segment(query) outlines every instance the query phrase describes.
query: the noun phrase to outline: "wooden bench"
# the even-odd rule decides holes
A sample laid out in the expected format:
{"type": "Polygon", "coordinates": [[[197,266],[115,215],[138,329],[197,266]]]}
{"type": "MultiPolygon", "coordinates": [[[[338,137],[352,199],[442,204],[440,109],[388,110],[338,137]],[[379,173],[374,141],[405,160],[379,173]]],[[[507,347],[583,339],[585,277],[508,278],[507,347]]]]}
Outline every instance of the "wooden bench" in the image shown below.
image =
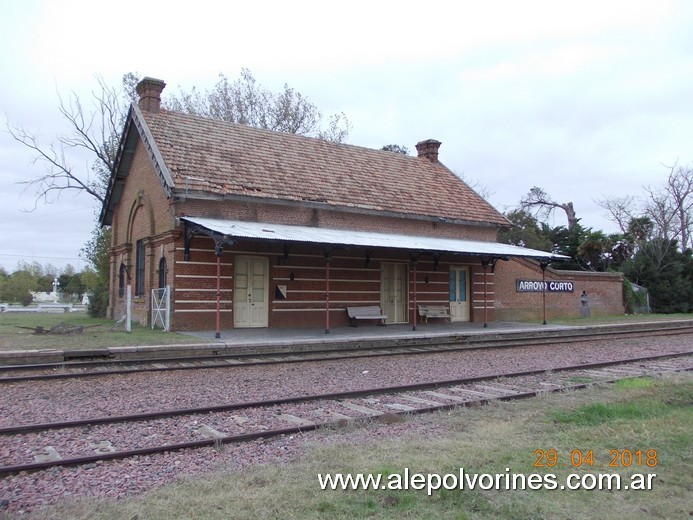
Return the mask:
{"type": "Polygon", "coordinates": [[[423,320],[423,322],[427,324],[429,318],[443,318],[449,323],[451,318],[448,307],[443,305],[418,305],[419,314],[423,320]]]}
{"type": "Polygon", "coordinates": [[[367,306],[363,307],[348,307],[346,308],[350,321],[350,327],[356,327],[356,320],[361,319],[376,319],[381,321],[377,324],[384,326],[388,316],[383,315],[379,306],[367,306]]]}

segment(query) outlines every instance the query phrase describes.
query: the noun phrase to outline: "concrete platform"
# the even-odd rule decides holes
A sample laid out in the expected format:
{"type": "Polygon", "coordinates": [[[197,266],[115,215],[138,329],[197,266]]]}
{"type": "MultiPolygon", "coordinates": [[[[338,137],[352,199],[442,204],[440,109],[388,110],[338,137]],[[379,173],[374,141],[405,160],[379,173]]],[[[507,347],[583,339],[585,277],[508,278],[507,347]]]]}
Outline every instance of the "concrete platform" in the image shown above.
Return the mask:
{"type": "Polygon", "coordinates": [[[236,354],[259,354],[351,349],[379,347],[423,346],[437,344],[453,344],[476,349],[490,343],[495,339],[516,338],[559,337],[566,334],[586,334],[598,329],[606,331],[632,331],[643,330],[655,324],[673,329],[692,326],[693,320],[674,320],[667,321],[587,325],[546,325],[526,323],[500,322],[489,323],[485,329],[481,323],[426,324],[417,326],[417,330],[412,330],[411,324],[379,326],[366,324],[355,328],[347,327],[332,328],[327,335],[324,329],[244,329],[222,330],[220,339],[215,339],[215,331],[185,332],[190,338],[190,343],[173,345],[155,345],[116,347],[86,350],[52,350],[0,352],[0,365],[59,363],[69,361],[107,359],[124,360],[230,356],[236,354]]]}
{"type": "Polygon", "coordinates": [[[571,327],[555,325],[503,322],[488,323],[486,328],[481,323],[460,322],[451,324],[437,323],[418,325],[414,331],[411,324],[399,324],[382,326],[366,324],[355,327],[340,327],[330,329],[329,333],[319,328],[293,329],[272,329],[266,328],[221,330],[219,339],[215,339],[215,331],[203,331],[181,332],[192,337],[229,346],[245,347],[253,345],[257,347],[286,346],[298,346],[302,344],[326,345],[345,342],[356,346],[360,343],[387,341],[416,340],[466,336],[493,335],[512,333],[528,333],[551,330],[564,330],[571,327]]]}

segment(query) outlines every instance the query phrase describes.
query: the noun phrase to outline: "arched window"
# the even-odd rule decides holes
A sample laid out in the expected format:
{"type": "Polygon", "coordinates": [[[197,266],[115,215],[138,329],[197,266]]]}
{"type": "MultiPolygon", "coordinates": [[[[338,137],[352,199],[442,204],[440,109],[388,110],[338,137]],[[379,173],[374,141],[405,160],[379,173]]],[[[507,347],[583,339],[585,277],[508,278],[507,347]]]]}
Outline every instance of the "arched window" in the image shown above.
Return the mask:
{"type": "Polygon", "coordinates": [[[122,298],[124,296],[125,292],[126,278],[127,274],[125,266],[122,262],[119,269],[118,290],[118,296],[122,298]]]}
{"type": "Polygon", "coordinates": [[[145,293],[145,245],[144,240],[138,240],[136,244],[136,257],[135,280],[135,297],[143,297],[145,293]]]}
{"type": "Polygon", "coordinates": [[[159,280],[159,288],[162,289],[166,287],[167,283],[167,262],[165,257],[161,257],[159,264],[158,274],[159,280]]]}

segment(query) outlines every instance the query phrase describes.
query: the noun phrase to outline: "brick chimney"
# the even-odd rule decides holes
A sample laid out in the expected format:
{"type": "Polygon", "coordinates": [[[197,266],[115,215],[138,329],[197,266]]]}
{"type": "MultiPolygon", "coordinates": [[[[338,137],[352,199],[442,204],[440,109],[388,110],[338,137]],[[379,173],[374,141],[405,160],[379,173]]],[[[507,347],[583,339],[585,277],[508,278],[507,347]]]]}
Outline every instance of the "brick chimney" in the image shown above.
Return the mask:
{"type": "Polygon", "coordinates": [[[145,77],[136,85],[136,91],[139,96],[138,106],[143,110],[151,112],[158,113],[160,109],[161,99],[161,93],[166,85],[162,80],[149,77],[145,77]]]}
{"type": "Polygon", "coordinates": [[[426,158],[433,163],[438,163],[438,152],[441,142],[433,139],[427,139],[429,140],[422,141],[416,144],[417,153],[418,157],[426,158]]]}

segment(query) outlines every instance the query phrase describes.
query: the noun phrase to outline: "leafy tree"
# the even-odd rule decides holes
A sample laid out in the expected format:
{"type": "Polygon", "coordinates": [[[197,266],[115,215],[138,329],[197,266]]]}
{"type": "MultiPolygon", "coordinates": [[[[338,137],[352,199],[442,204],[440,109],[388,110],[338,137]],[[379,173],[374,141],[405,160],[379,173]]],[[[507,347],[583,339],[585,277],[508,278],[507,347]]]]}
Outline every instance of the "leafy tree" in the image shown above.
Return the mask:
{"type": "Polygon", "coordinates": [[[282,92],[275,93],[260,85],[249,70],[244,68],[240,74],[240,78],[232,82],[223,73],[219,73],[219,80],[213,89],[202,92],[194,86],[188,93],[180,89],[180,95],[169,95],[163,102],[163,106],[168,109],[271,130],[312,136],[331,141],[343,142],[347,137],[352,126],[343,112],[329,117],[326,129],[321,127],[322,117],[320,110],[303,95],[285,84],[282,92]]]}
{"type": "Polygon", "coordinates": [[[517,209],[503,214],[511,222],[512,227],[499,231],[498,241],[505,243],[544,251],[551,251],[553,244],[543,232],[542,228],[536,217],[527,211],[522,209],[517,209]]]}
{"type": "Polygon", "coordinates": [[[85,290],[85,287],[82,281],[81,273],[75,273],[71,275],[64,274],[61,276],[65,277],[65,283],[61,285],[64,294],[68,296],[71,299],[75,299],[80,300],[85,290]]]}
{"type": "Polygon", "coordinates": [[[634,257],[632,261],[624,265],[623,270],[624,274],[630,281],[646,287],[649,291],[651,306],[654,312],[670,313],[677,312],[693,312],[693,255],[690,249],[683,253],[679,251],[676,243],[662,244],[663,239],[655,239],[646,243],[643,247],[634,257]],[[660,258],[659,264],[652,262],[653,258],[660,258]]]}
{"type": "Polygon", "coordinates": [[[45,274],[37,279],[37,290],[43,292],[50,293],[53,289],[54,276],[45,274]]]}
{"type": "Polygon", "coordinates": [[[399,153],[405,155],[409,155],[409,150],[407,147],[396,144],[389,144],[382,147],[381,150],[395,153],[399,153]]]}
{"type": "Polygon", "coordinates": [[[83,273],[82,281],[89,296],[88,314],[93,317],[106,317],[109,300],[109,279],[110,271],[109,250],[111,238],[111,229],[98,226],[92,231],[92,236],[81,251],[81,255],[90,263],[90,268],[83,273]]]}
{"type": "Polygon", "coordinates": [[[551,227],[544,223],[542,225],[542,233],[547,236],[552,244],[552,252],[568,256],[570,260],[553,263],[553,267],[564,270],[584,270],[586,267],[579,254],[579,248],[589,230],[587,230],[577,222],[572,229],[563,226],[551,227]]]}
{"type": "Polygon", "coordinates": [[[578,252],[579,258],[593,271],[603,270],[603,261],[606,250],[609,246],[607,238],[602,231],[590,231],[586,235],[578,247],[578,252]]]}
{"type": "Polygon", "coordinates": [[[37,278],[28,270],[22,270],[14,271],[9,277],[5,279],[1,287],[2,292],[0,295],[0,300],[11,302],[18,302],[23,303],[31,292],[37,290],[37,278]]]}

